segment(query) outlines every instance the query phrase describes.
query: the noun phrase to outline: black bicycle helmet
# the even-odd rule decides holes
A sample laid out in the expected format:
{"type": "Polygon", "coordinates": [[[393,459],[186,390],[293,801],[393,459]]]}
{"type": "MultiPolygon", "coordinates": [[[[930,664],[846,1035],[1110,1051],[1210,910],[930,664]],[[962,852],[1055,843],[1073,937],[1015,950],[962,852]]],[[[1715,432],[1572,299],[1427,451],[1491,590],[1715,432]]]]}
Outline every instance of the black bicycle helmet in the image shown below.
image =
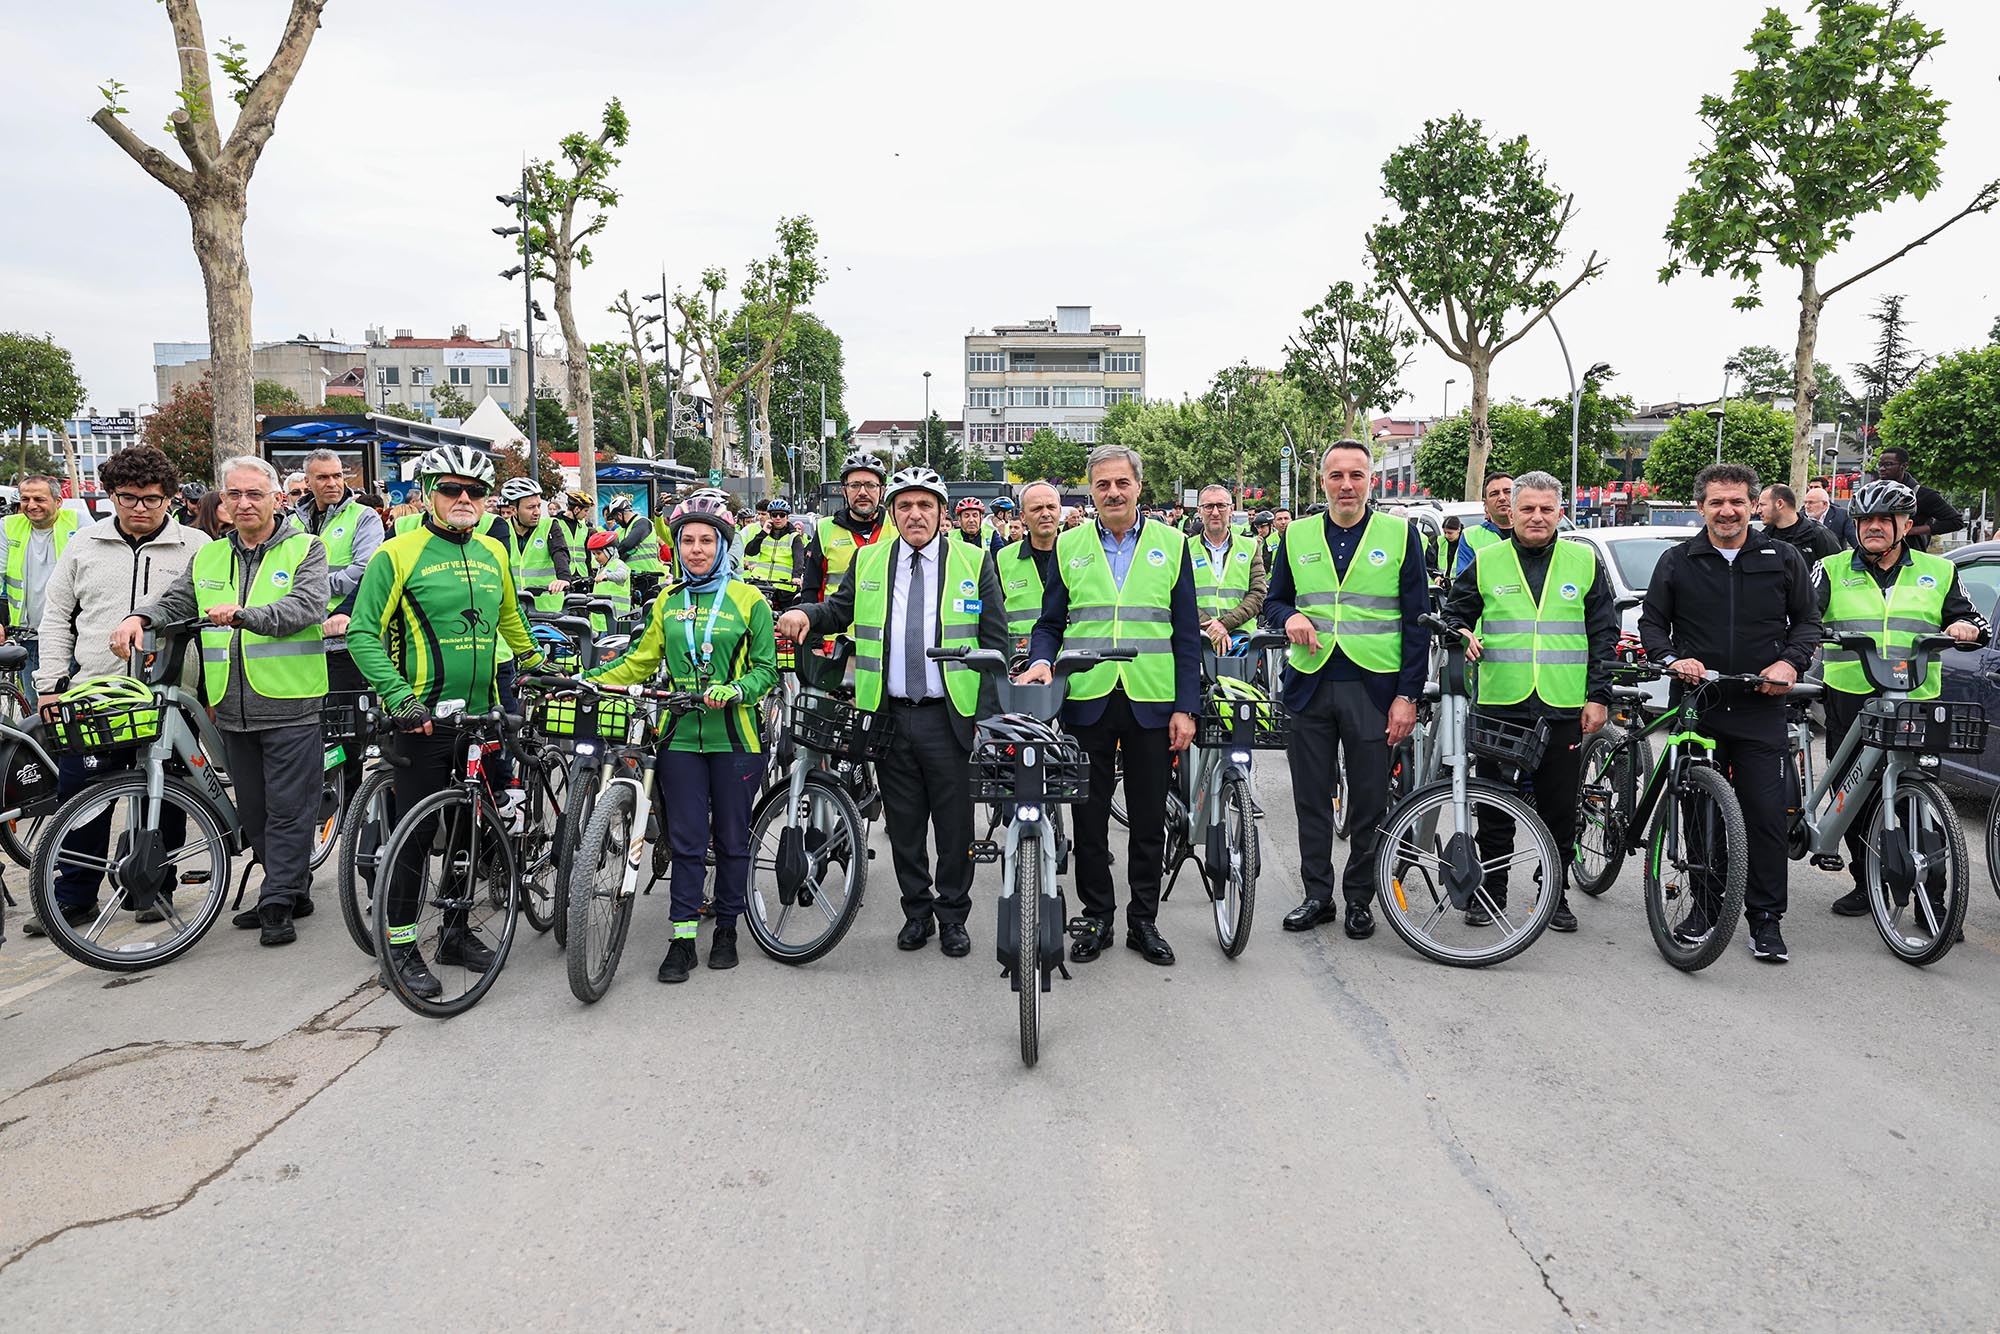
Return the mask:
{"type": "Polygon", "coordinates": [[[1886,480],[1876,480],[1864,484],[1855,492],[1849,511],[1853,519],[1875,516],[1914,515],[1916,507],[1916,497],[1913,489],[1903,483],[1886,480]]]}

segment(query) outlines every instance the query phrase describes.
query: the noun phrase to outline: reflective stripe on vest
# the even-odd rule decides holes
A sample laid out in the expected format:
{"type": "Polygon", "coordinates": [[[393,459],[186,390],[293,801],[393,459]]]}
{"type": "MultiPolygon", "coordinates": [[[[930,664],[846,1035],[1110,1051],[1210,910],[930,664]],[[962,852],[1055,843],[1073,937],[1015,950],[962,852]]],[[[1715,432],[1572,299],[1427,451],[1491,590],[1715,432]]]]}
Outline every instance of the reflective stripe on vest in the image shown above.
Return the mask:
{"type": "Polygon", "coordinates": [[[1097,651],[1124,646],[1134,647],[1138,654],[1130,663],[1104,663],[1070,678],[1069,699],[1086,700],[1107,696],[1115,684],[1123,688],[1130,699],[1154,702],[1174,701],[1174,661],[1171,646],[1171,596],[1186,555],[1186,537],[1165,523],[1146,520],[1138,534],[1137,545],[1122,589],[1115,583],[1097,523],[1088,523],[1060,535],[1055,549],[1058,568],[1069,594],[1069,622],[1061,646],[1066,651],[1097,651]]]}
{"type": "MultiPolygon", "coordinates": [[[[624,563],[614,557],[596,572],[592,585],[592,597],[611,602],[616,615],[623,616],[629,614],[631,606],[629,569],[624,563]]],[[[607,632],[609,626],[607,618],[600,612],[592,615],[592,628],[601,634],[607,632]]]]}
{"type": "Polygon", "coordinates": [[[1322,639],[1317,651],[1294,645],[1286,651],[1289,664],[1300,672],[1317,672],[1329,661],[1336,646],[1359,668],[1381,674],[1400,671],[1402,646],[1401,570],[1407,550],[1408,526],[1406,519],[1372,511],[1343,579],[1338,574],[1327,539],[1328,518],[1318,522],[1293,522],[1286,535],[1286,560],[1295,585],[1294,607],[1311,621],[1322,639]]]}
{"type": "MultiPolygon", "coordinates": [[[[1944,606],[1956,569],[1947,559],[1924,552],[1909,551],[1910,564],[1901,568],[1886,597],[1870,571],[1853,567],[1854,552],[1841,551],[1819,561],[1830,590],[1823,628],[1828,637],[1840,632],[1870,634],[1879,653],[1892,659],[1911,652],[1919,636],[1941,633],[1944,606]]],[[[1857,653],[1828,645],[1823,650],[1824,686],[1850,695],[1876,694],[1857,653]]],[[[1928,699],[1940,695],[1942,663],[1933,656],[1924,681],[1909,694],[1912,699],[1928,699]]]]}
{"type": "Polygon", "coordinates": [[[766,533],[756,556],[747,559],[744,569],[744,578],[778,584],[791,584],[795,581],[794,540],[798,534],[796,529],[788,527],[783,534],[766,533]]]}
{"type": "MultiPolygon", "coordinates": [[[[20,626],[25,600],[25,570],[28,544],[32,531],[32,524],[26,515],[17,513],[4,519],[4,530],[8,545],[4,574],[0,574],[0,594],[4,594],[10,625],[20,626]]],[[[53,557],[59,558],[80,523],[77,511],[65,508],[57,510],[53,528],[53,557]]]]}
{"type": "MultiPolygon", "coordinates": [[[[545,517],[524,535],[517,530],[512,533],[511,561],[517,592],[530,590],[546,590],[548,584],[563,576],[557,571],[549,543],[554,520],[545,517]]],[[[537,611],[558,612],[562,610],[563,594],[538,591],[531,596],[533,605],[537,611]]]]}
{"type": "MultiPolygon", "coordinates": [[[[667,568],[660,556],[660,545],[664,539],[661,526],[655,521],[647,538],[631,551],[622,555],[630,573],[635,576],[643,574],[664,574],[667,568]]],[[[621,543],[638,521],[636,517],[633,522],[616,530],[618,539],[621,543]]]]}
{"type": "Polygon", "coordinates": [[[1477,702],[1502,706],[1522,702],[1532,694],[1555,708],[1581,708],[1586,701],[1589,649],[1584,604],[1595,578],[1596,561],[1591,551],[1579,543],[1557,540],[1551,553],[1539,605],[1527,585],[1514,542],[1492,543],[1475,555],[1473,569],[1483,598],[1483,612],[1475,629],[1483,644],[1477,679],[1477,702]]]}
{"type": "Polygon", "coordinates": [[[1218,617],[1236,608],[1249,594],[1251,583],[1251,566],[1256,544],[1255,538],[1233,536],[1219,559],[1208,546],[1205,538],[1196,538],[1189,544],[1200,614],[1204,620],[1218,617]]]}
{"type": "MultiPolygon", "coordinates": [[[[884,630],[891,601],[890,553],[907,551],[896,542],[879,542],[860,549],[851,571],[857,582],[855,593],[855,706],[871,712],[881,708],[887,659],[884,646],[884,630]]],[[[943,586],[939,594],[939,647],[977,648],[981,604],[978,591],[984,553],[968,543],[943,540],[943,586]]],[[[963,717],[974,717],[978,701],[979,677],[975,669],[940,663],[947,696],[953,709],[963,717]]]]}
{"type": "Polygon", "coordinates": [[[1010,637],[1017,640],[1030,635],[1041,613],[1044,589],[1039,567],[1029,552],[1027,538],[1004,547],[995,559],[1002,584],[1010,637]]]}
{"type": "MultiPolygon", "coordinates": [[[[316,623],[284,637],[266,637],[247,630],[207,625],[201,631],[200,651],[208,699],[220,702],[228,685],[232,644],[242,656],[245,682],[251,693],[271,698],[294,699],[324,696],[329,689],[321,625],[316,623]]],[[[207,544],[197,552],[191,570],[198,609],[204,616],[214,606],[236,603],[253,608],[277,603],[291,591],[296,574],[316,538],[300,531],[264,551],[249,589],[239,593],[240,573],[234,541],[225,539],[207,544]]]]}

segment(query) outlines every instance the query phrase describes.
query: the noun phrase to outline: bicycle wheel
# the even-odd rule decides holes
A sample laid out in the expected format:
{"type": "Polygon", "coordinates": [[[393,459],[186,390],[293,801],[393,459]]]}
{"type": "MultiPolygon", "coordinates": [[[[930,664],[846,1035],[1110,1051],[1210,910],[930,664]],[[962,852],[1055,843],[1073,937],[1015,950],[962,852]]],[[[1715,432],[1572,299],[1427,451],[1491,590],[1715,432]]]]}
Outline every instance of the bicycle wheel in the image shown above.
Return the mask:
{"type": "Polygon", "coordinates": [[[1942,959],[1956,942],[1967,907],[1967,857],[1962,828],[1950,800],[1933,780],[1911,776],[1899,777],[1895,815],[1898,827],[1893,833],[1885,829],[1884,803],[1878,802],[1870,823],[1863,859],[1863,873],[1873,917],[1884,942],[1897,957],[1920,967],[1942,959]],[[1899,891],[1888,883],[1886,849],[1889,838],[1898,840],[1912,872],[1909,888],[1899,891]]]}
{"type": "Polygon", "coordinates": [[[768,793],[753,812],[750,839],[752,862],[744,920],[756,945],[771,959],[795,965],[813,962],[831,951],[847,933],[863,903],[867,870],[866,827],[848,791],[820,773],[807,775],[799,811],[790,809],[790,787],[768,793]]]}
{"type": "Polygon", "coordinates": [[[354,798],[354,811],[343,822],[336,865],[336,887],[344,922],[357,947],[372,957],[375,951],[372,915],[375,887],[378,882],[379,852],[393,822],[391,811],[391,777],[388,769],[379,767],[367,772],[354,798]]]}
{"type": "Polygon", "coordinates": [[[1393,814],[1412,791],[1415,785],[1415,752],[1413,740],[1407,739],[1389,750],[1389,777],[1385,815],[1393,814]]]}
{"type": "MultiPolygon", "coordinates": [[[[13,809],[32,800],[43,802],[56,791],[56,765],[43,762],[43,757],[25,742],[5,738],[0,740],[0,799],[6,802],[6,809],[13,809]]],[[[53,809],[45,806],[42,814],[0,822],[0,851],[24,870],[31,867],[40,829],[53,809]]],[[[18,730],[37,735],[42,724],[37,719],[24,722],[18,730]]]]}
{"type": "Polygon", "coordinates": [[[346,773],[342,764],[324,772],[318,823],[314,826],[312,847],[309,856],[309,870],[318,871],[338,846],[343,814],[347,806],[346,773]]]}
{"type": "Polygon", "coordinates": [[[1334,748],[1332,774],[1333,828],[1336,838],[1344,840],[1349,836],[1350,811],[1345,792],[1344,767],[1341,762],[1337,741],[1334,748]]]}
{"type": "Polygon", "coordinates": [[[1376,878],[1379,911],[1403,941],[1423,957],[1455,967],[1483,967],[1508,960],[1529,947],[1543,932],[1561,900],[1563,861],[1551,835],[1530,804],[1516,793],[1488,780],[1467,780],[1465,815],[1459,815],[1449,779],[1428,784],[1411,793],[1384,823],[1377,855],[1376,878]],[[1492,836],[1509,822],[1513,824],[1512,849],[1483,856],[1476,842],[1483,828],[1492,836]],[[1484,906],[1492,924],[1473,927],[1453,899],[1452,887],[1459,886],[1464,903],[1484,906]]]}
{"type": "Polygon", "coordinates": [[[1119,826],[1129,826],[1129,821],[1122,784],[1123,760],[1122,747],[1115,751],[1113,768],[1114,784],[1110,807],[1110,815],[1119,826]]]}
{"type": "Polygon", "coordinates": [[[1224,775],[1219,815],[1222,823],[1224,846],[1228,862],[1219,887],[1211,880],[1207,883],[1213,906],[1218,942],[1226,958],[1237,958],[1249,942],[1261,856],[1248,783],[1243,774],[1232,772],[1224,775]]]}
{"type": "Polygon", "coordinates": [[[1647,919],[1657,947],[1669,964],[1684,971],[1697,971],[1708,966],[1725,950],[1743,910],[1747,857],[1746,833],[1737,798],[1722,775],[1710,766],[1696,765],[1684,770],[1676,787],[1663,795],[1649,832],[1645,882],[1647,919]],[[1668,857],[1669,842],[1678,843],[1678,851],[1668,857]]]}
{"type": "Polygon", "coordinates": [[[594,1003],[607,993],[624,948],[636,896],[623,892],[637,809],[637,795],[629,782],[614,783],[599,799],[578,843],[567,900],[569,947],[565,950],[571,992],[584,1003],[594,1003]]]}
{"type": "Polygon", "coordinates": [[[191,949],[216,921],[228,890],[232,854],[220,817],[204,796],[180,779],[167,775],[162,781],[159,821],[147,818],[146,774],[128,770],[105,777],[68,800],[47,818],[30,872],[31,896],[36,913],[59,949],[80,962],[108,971],[131,972],[159,966],[191,949]],[[71,924],[57,908],[56,875],[62,870],[99,874],[110,882],[98,888],[101,905],[90,919],[71,924]],[[77,831],[101,818],[108,823],[104,852],[91,853],[64,844],[84,841],[77,831]],[[157,907],[165,919],[149,924],[123,914],[157,907]],[[171,841],[160,830],[174,821],[177,812],[186,833],[171,841]]]}
{"type": "Polygon", "coordinates": [[[600,772],[595,766],[579,766],[571,776],[563,817],[556,842],[553,917],[554,940],[559,949],[567,949],[569,909],[569,891],[577,850],[581,844],[582,834],[594,812],[600,786],[600,772]]]}
{"type": "Polygon", "coordinates": [[[1019,922],[1020,961],[1015,980],[1018,984],[1020,1053],[1024,1066],[1033,1067],[1038,1061],[1041,984],[1040,962],[1041,850],[1038,837],[1024,837],[1017,846],[1012,889],[1019,922]]]}
{"type": "Polygon", "coordinates": [[[374,941],[385,985],[404,1005],[420,1015],[441,1018],[455,1016],[477,1004],[498,978],[515,937],[520,915],[513,847],[491,801],[480,801],[475,824],[472,798],[460,787],[434,792],[400,815],[378,859],[378,878],[383,885],[373,917],[374,941]],[[396,961],[413,950],[439,984],[439,994],[429,998],[414,991],[396,961]],[[398,883],[395,869],[400,859],[414,861],[412,883],[398,883]],[[400,902],[415,919],[399,928],[391,922],[400,902]],[[490,950],[483,972],[476,962],[490,950]],[[406,939],[391,941],[392,932],[406,939]]]}
{"type": "Polygon", "coordinates": [[[1994,886],[1996,895],[2000,895],[2000,793],[1996,793],[1989,805],[1989,812],[1986,829],[1986,854],[1990,880],[1994,886]]]}
{"type": "Polygon", "coordinates": [[[1634,754],[1651,751],[1643,739],[1634,744],[1617,724],[1607,724],[1598,734],[1585,739],[1579,762],[1577,833],[1572,882],[1581,891],[1594,897],[1603,894],[1615,881],[1627,856],[1626,835],[1630,815],[1637,801],[1639,775],[1651,769],[1634,764],[1634,754]]]}
{"type": "Polygon", "coordinates": [[[562,817],[567,780],[567,768],[560,766],[535,768],[527,775],[528,793],[524,831],[520,837],[519,880],[523,916],[537,933],[549,933],[555,922],[557,863],[556,852],[563,834],[562,817]]]}

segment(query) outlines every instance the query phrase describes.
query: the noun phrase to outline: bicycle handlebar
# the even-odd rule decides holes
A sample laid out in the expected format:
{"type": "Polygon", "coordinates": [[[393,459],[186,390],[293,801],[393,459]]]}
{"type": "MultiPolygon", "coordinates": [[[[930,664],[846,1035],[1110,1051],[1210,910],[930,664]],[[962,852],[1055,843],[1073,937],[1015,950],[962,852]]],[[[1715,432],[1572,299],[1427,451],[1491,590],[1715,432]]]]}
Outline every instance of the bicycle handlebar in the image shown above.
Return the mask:
{"type": "MultiPolygon", "coordinates": [[[[926,656],[933,661],[957,663],[985,674],[995,674],[1011,678],[1011,655],[997,650],[935,647],[926,650],[926,656]]],[[[1105,663],[1133,661],[1137,655],[1137,649],[1128,647],[1118,647],[1098,652],[1059,652],[1051,667],[1052,679],[1059,680],[1105,663]]]]}

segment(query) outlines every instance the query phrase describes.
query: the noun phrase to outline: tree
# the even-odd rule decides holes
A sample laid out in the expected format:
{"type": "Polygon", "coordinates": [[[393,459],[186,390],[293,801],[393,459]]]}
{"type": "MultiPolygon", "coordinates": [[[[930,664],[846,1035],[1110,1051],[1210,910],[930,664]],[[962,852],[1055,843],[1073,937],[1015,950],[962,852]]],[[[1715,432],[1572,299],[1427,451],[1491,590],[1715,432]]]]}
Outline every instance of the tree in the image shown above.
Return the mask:
{"type": "MultiPolygon", "coordinates": [[[[821,391],[824,387],[826,415],[835,422],[835,440],[845,436],[850,424],[845,404],[844,349],[842,339],[811,311],[797,312],[790,332],[772,371],[770,402],[775,420],[774,433],[798,447],[802,458],[811,455],[812,467],[806,471],[817,471],[821,431],[821,391]]],[[[829,468],[838,463],[832,454],[837,445],[828,443],[829,468]]]]}
{"type": "Polygon", "coordinates": [[[1021,455],[1009,465],[1009,472],[1022,481],[1046,480],[1066,484],[1080,483],[1084,478],[1089,448],[1084,443],[1063,438],[1046,426],[1035,432],[1024,446],[1021,455]]]}
{"type": "Polygon", "coordinates": [[[926,430],[912,436],[891,464],[894,469],[929,465],[944,481],[990,480],[990,474],[984,462],[972,451],[954,441],[939,414],[934,410],[926,423],[926,430]]]}
{"type": "MultiPolygon", "coordinates": [[[[1576,416],[1577,487],[1598,486],[1610,481],[1617,473],[1606,460],[1623,446],[1615,427],[1631,419],[1637,407],[1629,395],[1606,395],[1603,391],[1604,382],[1617,374],[1609,369],[1599,376],[1585,375],[1576,416]]],[[[1547,397],[1534,404],[1542,418],[1541,438],[1532,449],[1511,459],[1513,471],[1543,470],[1567,482],[1572,445],[1572,409],[1569,397],[1547,397]]]]}
{"type": "Polygon", "coordinates": [[[1886,294],[1880,298],[1877,309],[1867,317],[1879,327],[1872,361],[1854,363],[1851,368],[1866,395],[1866,401],[1879,407],[1907,387],[1929,365],[1931,358],[1918,354],[1910,343],[1908,331],[1912,322],[1903,313],[1904,295],[1886,294]]]}
{"type": "Polygon", "coordinates": [[[143,443],[157,447],[168,456],[183,480],[207,483],[212,480],[219,462],[215,446],[216,414],[210,376],[205,374],[196,385],[175,385],[171,400],[145,419],[142,438],[143,443]]]}
{"type": "MultiPolygon", "coordinates": [[[[1745,397],[1790,397],[1793,393],[1795,378],[1792,365],[1777,349],[1768,345],[1745,345],[1733,356],[1740,369],[1731,391],[1745,397]]],[[[1822,389],[1816,409],[1816,420],[1831,423],[1840,411],[1851,402],[1851,396],[1840,376],[1823,362],[1814,361],[1814,381],[1822,389]]]]}
{"type": "Polygon", "coordinates": [[[1211,434],[1206,407],[1199,401],[1188,400],[1178,403],[1156,400],[1142,403],[1127,401],[1109,407],[1099,427],[1099,443],[1132,449],[1141,457],[1143,478],[1142,496],[1151,503],[1178,501],[1183,481],[1200,475],[1192,465],[1197,443],[1211,434]]]}
{"type": "Polygon", "coordinates": [[[119,102],[126,89],[115,79],[100,88],[105,104],[90,118],[122,151],[181,200],[190,217],[195,256],[202,273],[206,295],[212,376],[221,391],[210,394],[215,417],[209,438],[231,454],[251,451],[256,440],[252,391],[252,291],[243,238],[250,178],[274,131],[277,114],[302,65],[327,0],[293,0],[278,47],[262,73],[252,76],[243,45],[226,37],[216,54],[238,112],[227,140],[223,140],[205,35],[197,0],[164,0],[180,72],[177,106],[165,124],[187,160],[185,167],[139,137],[120,119],[128,112],[119,102]]]}
{"type": "Polygon", "coordinates": [[[631,452],[636,455],[658,457],[653,443],[658,420],[653,411],[652,382],[645,356],[645,343],[641,335],[645,327],[666,318],[663,312],[639,313],[632,303],[628,290],[622,290],[607,312],[623,316],[627,326],[631,364],[620,358],[616,366],[624,383],[624,397],[630,412],[631,380],[636,380],[640,399],[639,415],[636,419],[631,452]]]}
{"type": "MultiPolygon", "coordinates": [[[[581,461],[581,432],[564,409],[558,396],[547,385],[537,388],[535,400],[539,448],[545,459],[549,452],[578,452],[581,461]]],[[[528,430],[528,408],[524,404],[521,411],[510,416],[510,420],[524,436],[528,430]]],[[[592,479],[583,489],[594,495],[594,469],[582,467],[580,462],[580,472],[592,479]]]]}
{"type": "MultiPolygon", "coordinates": [[[[502,446],[492,452],[496,470],[497,482],[503,483],[514,478],[528,476],[526,450],[502,446]]],[[[564,480],[560,467],[554,460],[549,449],[543,448],[537,454],[538,469],[536,479],[545,497],[559,493],[564,488],[564,480]]]]}
{"type": "Polygon", "coordinates": [[[1463,497],[1477,499],[1492,441],[1488,419],[1491,366],[1495,358],[1536,326],[1560,301],[1603,270],[1593,250],[1566,286],[1548,273],[1564,260],[1563,238],[1574,211],[1573,199],[1547,183],[1544,163],[1533,153],[1525,136],[1492,144],[1479,120],[1455,113],[1445,121],[1427,121],[1418,140],[1396,151],[1383,166],[1384,189],[1400,216],[1386,217],[1369,233],[1368,244],[1379,274],[1397,294],[1424,332],[1450,358],[1467,367],[1471,379],[1470,438],[1463,497]],[[1531,314],[1517,331],[1506,333],[1507,316],[1517,309],[1531,314]],[[1442,333],[1425,312],[1441,317],[1442,333]]]}
{"type": "Polygon", "coordinates": [[[1308,400],[1323,411],[1339,411],[1343,438],[1357,438],[1365,415],[1373,408],[1392,406],[1406,396],[1397,383],[1413,356],[1419,336],[1404,325],[1381,289],[1370,284],[1358,289],[1348,280],[1337,281],[1320,302],[1302,312],[1305,323],[1289,340],[1286,374],[1298,384],[1308,400]]]}
{"type": "Polygon", "coordinates": [[[643,435],[633,388],[633,364],[628,346],[622,343],[601,342],[589,345],[595,437],[601,449],[618,453],[637,453],[636,443],[643,435]]]}
{"type": "MultiPolygon", "coordinates": [[[[85,392],[69,352],[46,337],[38,338],[22,332],[0,333],[0,422],[18,427],[18,436],[8,461],[11,478],[49,470],[51,461],[30,439],[31,427],[42,426],[63,441],[66,455],[71,452],[66,425],[82,408],[85,392]]],[[[73,483],[77,478],[73,467],[68,470],[73,483]]]]}
{"type": "Polygon", "coordinates": [[[1695,182],[1680,196],[1665,234],[1670,256],[1659,277],[1665,283],[1690,268],[1708,277],[1725,270],[1748,289],[1734,299],[1739,310],[1761,305],[1760,279],[1766,259],[1799,272],[1799,314],[1793,364],[1795,407],[1790,484],[1802,488],[1808,470],[1819,389],[1814,360],[1821,312],[1829,299],[1936,237],[1955,222],[2000,203],[2000,179],[1981,186],[1966,206],[1900,249],[1834,283],[1822,283],[1820,268],[1852,234],[1855,219],[1908,195],[1922,200],[1942,179],[1938,162],[1947,103],[1915,80],[1916,70],[1944,41],[1943,33],[1902,12],[1901,0],[1883,6],[1858,0],[1811,0],[1819,31],[1811,44],[1799,45],[1799,28],[1780,8],[1769,8],[1745,49],[1755,57],[1751,68],[1737,71],[1730,97],[1705,95],[1698,111],[1711,141],[1689,165],[1695,182]]]}
{"type": "Polygon", "coordinates": [[[1945,490],[1969,493],[2000,486],[2000,454],[1994,446],[2000,439],[2000,342],[1992,346],[1948,355],[1883,406],[1879,429],[1882,442],[1909,450],[1912,472],[1929,485],[1945,490]]]}
{"type": "Polygon", "coordinates": [[[463,421],[473,413],[475,407],[457,388],[447,383],[435,386],[433,396],[434,418],[463,421]]]}
{"type": "MultiPolygon", "coordinates": [[[[1546,415],[1528,406],[1511,402],[1492,405],[1489,411],[1490,450],[1481,478],[1482,489],[1486,472],[1501,470],[1517,473],[1550,463],[1548,439],[1551,425],[1546,415]]],[[[1441,498],[1456,495],[1464,483],[1473,425],[1468,410],[1430,428],[1416,451],[1415,468],[1417,485],[1441,498]]],[[[1563,400],[1561,467],[1554,475],[1566,479],[1568,468],[1568,402],[1563,400]]]]}
{"type": "Polygon", "coordinates": [[[1996,344],[2000,344],[2000,316],[1996,316],[1995,320],[1988,333],[1988,339],[1990,343],[1996,344]]]}
{"type": "MultiPolygon", "coordinates": [[[[1706,411],[1694,410],[1678,416],[1652,444],[1645,466],[1645,480],[1660,498],[1691,503],[1694,476],[1716,460],[1716,422],[1706,411]]],[[[1788,414],[1756,402],[1735,399],[1728,404],[1723,422],[1722,461],[1745,463],[1755,470],[1763,486],[1783,479],[1791,457],[1791,426],[1788,414]]]]}
{"type": "MultiPolygon", "coordinates": [[[[588,240],[607,226],[608,213],[620,196],[609,184],[610,173],[620,161],[612,150],[627,145],[630,125],[616,96],[605,105],[597,135],[574,131],[559,142],[560,161],[531,161],[527,175],[528,261],[532,277],[552,282],[558,322],[568,350],[585,349],[574,316],[574,271],[590,266],[592,255],[588,240]],[[580,208],[595,209],[596,213],[579,227],[577,215],[580,208]]],[[[567,356],[567,390],[577,418],[580,456],[595,457],[594,421],[588,356],[567,356]]],[[[595,469],[584,465],[581,489],[596,506],[595,469]]],[[[545,442],[550,435],[538,425],[536,436],[545,442]]]]}
{"type": "Polygon", "coordinates": [[[301,415],[305,410],[305,406],[290,389],[278,382],[269,380],[256,380],[253,386],[253,404],[257,416],[274,415],[301,415]]]}

